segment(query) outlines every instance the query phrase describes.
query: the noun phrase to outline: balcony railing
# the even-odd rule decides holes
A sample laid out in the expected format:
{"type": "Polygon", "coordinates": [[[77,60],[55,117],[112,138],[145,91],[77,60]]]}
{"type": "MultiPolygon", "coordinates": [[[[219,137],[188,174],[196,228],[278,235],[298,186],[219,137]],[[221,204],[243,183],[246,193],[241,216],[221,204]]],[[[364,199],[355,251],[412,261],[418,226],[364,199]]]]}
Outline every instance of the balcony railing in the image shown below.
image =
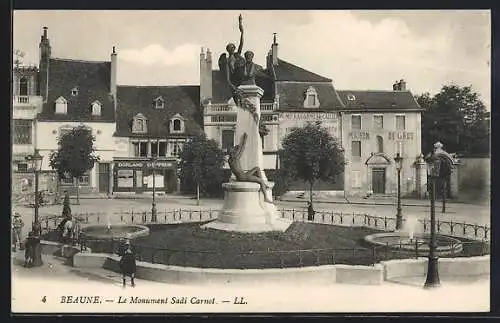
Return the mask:
{"type": "MultiPolygon", "coordinates": [[[[232,112],[236,112],[236,109],[228,104],[208,104],[207,107],[207,112],[210,113],[232,112]]],[[[261,111],[266,111],[264,112],[273,111],[276,109],[276,105],[273,103],[261,103],[260,105],[261,111]]]]}
{"type": "Polygon", "coordinates": [[[30,102],[29,97],[30,96],[17,96],[17,103],[19,103],[26,104],[30,102]]]}

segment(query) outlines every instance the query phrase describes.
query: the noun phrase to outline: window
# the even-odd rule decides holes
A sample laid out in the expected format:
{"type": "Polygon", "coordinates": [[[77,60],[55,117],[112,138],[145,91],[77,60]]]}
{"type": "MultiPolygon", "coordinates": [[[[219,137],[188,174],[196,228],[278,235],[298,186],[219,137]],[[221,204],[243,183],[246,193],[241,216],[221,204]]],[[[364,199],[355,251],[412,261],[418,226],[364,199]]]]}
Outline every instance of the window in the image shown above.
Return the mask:
{"type": "Polygon", "coordinates": [[[318,95],[316,90],[314,87],[310,86],[306,91],[305,95],[304,106],[306,108],[318,108],[320,104],[319,105],[318,95]]]}
{"type": "Polygon", "coordinates": [[[89,186],[90,184],[90,171],[87,171],[86,173],[79,178],[78,184],[81,186],[89,186]]]}
{"type": "Polygon", "coordinates": [[[14,119],[14,130],[13,135],[14,133],[13,143],[16,144],[32,144],[32,120],[14,119]]]}
{"type": "Polygon", "coordinates": [[[352,188],[361,188],[361,176],[360,171],[356,170],[353,170],[352,172],[351,170],[352,188]]]}
{"type": "Polygon", "coordinates": [[[382,153],[383,151],[383,138],[381,136],[377,136],[376,139],[377,151],[375,152],[379,153],[382,153]]]}
{"type": "Polygon", "coordinates": [[[361,130],[361,116],[359,115],[352,115],[351,120],[351,130],[361,130]]]}
{"type": "Polygon", "coordinates": [[[27,163],[18,163],[17,166],[17,171],[20,172],[26,172],[28,171],[28,167],[27,163]]]}
{"type": "Polygon", "coordinates": [[[67,126],[59,128],[59,138],[62,138],[65,134],[70,133],[73,129],[72,127],[67,126]]]}
{"type": "Polygon", "coordinates": [[[177,119],[176,119],[174,120],[173,121],[173,130],[176,131],[181,131],[181,120],[177,119]]]}
{"type": "Polygon", "coordinates": [[[234,145],[234,141],[235,131],[231,129],[224,129],[226,130],[222,130],[221,143],[222,150],[226,150],[233,147],[234,145]]]}
{"type": "Polygon", "coordinates": [[[124,170],[122,169],[117,171],[117,186],[123,188],[129,188],[134,187],[134,171],[132,170],[124,170]]]}
{"type": "Polygon", "coordinates": [[[91,108],[92,110],[92,115],[96,116],[100,116],[101,114],[101,103],[98,101],[94,101],[92,104],[91,108]]]}
{"type": "Polygon", "coordinates": [[[180,154],[182,147],[180,143],[176,141],[171,143],[172,147],[172,150],[171,155],[174,156],[178,156],[180,154]]]}
{"type": "Polygon", "coordinates": [[[157,97],[159,98],[155,99],[155,108],[158,109],[163,109],[164,107],[164,101],[162,97],[157,97]]]}
{"type": "Polygon", "coordinates": [[[405,130],[405,116],[396,116],[396,130],[405,130]]]}
{"type": "Polygon", "coordinates": [[[155,142],[151,142],[151,156],[154,157],[158,157],[158,142],[154,141],[155,142]]]}
{"type": "Polygon", "coordinates": [[[139,146],[139,142],[132,142],[132,146],[133,156],[135,157],[139,157],[140,155],[139,146]]]}
{"type": "Polygon", "coordinates": [[[351,149],[352,151],[352,155],[353,159],[358,160],[361,158],[361,141],[352,141],[351,149]]]}
{"type": "Polygon", "coordinates": [[[73,177],[68,174],[65,175],[67,176],[64,176],[61,180],[61,184],[64,185],[73,185],[73,177]]]}
{"type": "Polygon", "coordinates": [[[235,114],[233,117],[232,115],[214,115],[216,116],[211,116],[211,122],[236,122],[237,119],[235,114]]]}
{"type": "Polygon", "coordinates": [[[55,113],[58,114],[66,114],[67,112],[67,101],[64,97],[60,96],[55,102],[55,113]]]}
{"type": "Polygon", "coordinates": [[[27,78],[22,76],[19,82],[19,95],[22,96],[27,96],[28,94],[28,83],[29,83],[27,78]]]}
{"type": "Polygon", "coordinates": [[[170,120],[170,132],[173,133],[183,133],[184,131],[184,117],[178,113],[177,112],[170,120]]]}
{"type": "Polygon", "coordinates": [[[356,98],[355,97],[353,94],[348,94],[347,96],[347,100],[350,101],[355,101],[356,98]]]}
{"type": "Polygon", "coordinates": [[[383,129],[383,115],[375,115],[374,118],[374,128],[375,130],[379,130],[383,129]]]}
{"type": "Polygon", "coordinates": [[[71,90],[71,95],[73,96],[77,96],[78,94],[78,88],[76,87],[71,90]]]}
{"type": "Polygon", "coordinates": [[[140,142],[139,145],[139,156],[142,157],[147,157],[148,155],[148,148],[147,150],[148,143],[146,142],[140,142]]]}
{"type": "Polygon", "coordinates": [[[308,105],[311,106],[315,106],[315,99],[316,99],[315,95],[310,94],[309,96],[308,94],[308,105]]]}
{"type": "Polygon", "coordinates": [[[145,117],[140,113],[134,117],[132,127],[132,132],[135,133],[146,133],[147,131],[147,121],[145,117]]]}
{"type": "Polygon", "coordinates": [[[160,142],[159,143],[159,155],[160,157],[164,157],[166,156],[167,148],[167,142],[163,141],[162,141],[160,142]]]}

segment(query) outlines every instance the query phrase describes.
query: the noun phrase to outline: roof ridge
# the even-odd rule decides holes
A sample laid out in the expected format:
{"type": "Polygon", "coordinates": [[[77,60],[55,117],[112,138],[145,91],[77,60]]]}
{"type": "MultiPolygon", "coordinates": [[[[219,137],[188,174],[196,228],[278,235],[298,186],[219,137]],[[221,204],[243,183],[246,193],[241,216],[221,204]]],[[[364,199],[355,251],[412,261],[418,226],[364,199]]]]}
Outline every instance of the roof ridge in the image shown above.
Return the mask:
{"type": "Polygon", "coordinates": [[[290,65],[294,67],[302,70],[306,72],[314,75],[324,79],[329,80],[329,82],[332,82],[332,79],[318,74],[299,66],[282,59],[278,58],[278,67],[280,61],[290,65]]]}
{"type": "Polygon", "coordinates": [[[86,60],[82,60],[74,59],[64,58],[52,57],[49,59],[54,60],[64,61],[73,62],[90,63],[111,63],[111,61],[104,61],[86,60]]]}
{"type": "Polygon", "coordinates": [[[389,93],[393,93],[412,92],[409,90],[402,90],[404,91],[398,90],[397,91],[391,90],[347,90],[337,89],[338,92],[376,92],[389,93]]]}

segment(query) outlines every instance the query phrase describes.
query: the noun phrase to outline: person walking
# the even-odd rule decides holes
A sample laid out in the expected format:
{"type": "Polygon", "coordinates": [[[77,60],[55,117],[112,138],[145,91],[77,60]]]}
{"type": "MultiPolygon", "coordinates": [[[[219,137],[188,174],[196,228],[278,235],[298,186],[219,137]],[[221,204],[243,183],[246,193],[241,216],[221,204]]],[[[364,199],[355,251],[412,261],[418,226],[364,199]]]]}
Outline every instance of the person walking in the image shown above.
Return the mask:
{"type": "Polygon", "coordinates": [[[34,232],[30,231],[27,238],[25,242],[25,258],[24,267],[31,267],[33,263],[34,259],[34,247],[35,241],[34,232]]]}
{"type": "Polygon", "coordinates": [[[127,276],[131,278],[131,286],[135,288],[135,281],[136,265],[135,254],[131,247],[129,239],[125,243],[124,250],[120,260],[120,269],[122,273],[123,287],[126,287],[126,278],[127,276]]]}
{"type": "Polygon", "coordinates": [[[308,221],[314,221],[314,219],[315,211],[314,211],[312,203],[309,200],[308,205],[308,221]]]}
{"type": "Polygon", "coordinates": [[[22,230],[24,226],[24,223],[19,213],[15,211],[12,223],[13,243],[14,244],[13,249],[14,253],[17,249],[17,248],[19,244],[19,249],[21,249],[22,230]]]}

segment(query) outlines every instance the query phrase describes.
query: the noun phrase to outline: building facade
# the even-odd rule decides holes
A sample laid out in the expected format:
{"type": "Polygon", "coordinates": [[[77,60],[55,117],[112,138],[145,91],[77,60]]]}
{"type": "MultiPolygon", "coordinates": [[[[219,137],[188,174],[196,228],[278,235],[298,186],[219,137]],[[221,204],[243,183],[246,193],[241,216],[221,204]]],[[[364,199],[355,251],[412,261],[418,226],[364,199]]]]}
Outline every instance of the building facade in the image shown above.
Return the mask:
{"type": "MultiPolygon", "coordinates": [[[[261,101],[262,117],[270,132],[264,139],[264,165],[266,169],[276,169],[279,165],[277,154],[283,139],[294,127],[300,127],[309,122],[320,122],[340,144],[344,150],[346,161],[344,172],[338,176],[334,183],[317,183],[315,190],[344,195],[395,194],[397,189],[397,172],[395,168],[394,158],[398,152],[404,158],[401,172],[402,194],[407,195],[415,194],[420,195],[425,183],[425,176],[422,172],[424,165],[419,158],[421,151],[421,109],[402,80],[393,85],[392,90],[382,91],[359,91],[337,90],[333,85],[332,80],[309,71],[283,60],[278,57],[278,45],[275,37],[266,59],[266,68],[259,67],[255,83],[265,91],[261,101]]],[[[204,108],[204,129],[208,137],[219,142],[223,149],[234,145],[234,130],[236,126],[236,108],[231,98],[231,92],[219,70],[212,70],[212,53],[202,51],[200,58],[200,100],[204,108]]],[[[307,183],[297,182],[291,184],[291,190],[299,193],[307,190],[307,183]]]]}
{"type": "Polygon", "coordinates": [[[44,158],[42,165],[42,171],[53,172],[49,164],[49,155],[58,149],[58,140],[61,135],[75,127],[84,125],[95,138],[94,146],[96,155],[100,158],[99,162],[89,171],[79,179],[68,177],[61,180],[59,184],[59,190],[67,190],[73,195],[78,184],[82,193],[98,192],[108,195],[111,191],[111,177],[110,166],[113,161],[115,146],[113,135],[115,131],[117,56],[114,47],[109,61],[86,61],[58,58],[52,57],[50,44],[45,26],[40,42],[39,83],[39,93],[42,98],[42,108],[37,118],[35,137],[37,138],[36,147],[44,158]]]}
{"type": "MultiPolygon", "coordinates": [[[[13,104],[11,124],[12,146],[12,191],[13,195],[32,192],[34,188],[33,184],[33,173],[25,159],[29,155],[34,154],[35,146],[36,117],[42,108],[42,99],[38,94],[38,68],[35,66],[18,66],[13,67],[13,104]]],[[[46,188],[46,184],[40,187],[46,188]]]]}
{"type": "Polygon", "coordinates": [[[116,147],[113,166],[113,193],[137,193],[152,192],[154,184],[155,192],[170,193],[178,190],[178,158],[185,142],[193,136],[203,134],[201,116],[199,108],[199,86],[119,86],[117,98],[117,127],[115,135],[116,147]]]}

